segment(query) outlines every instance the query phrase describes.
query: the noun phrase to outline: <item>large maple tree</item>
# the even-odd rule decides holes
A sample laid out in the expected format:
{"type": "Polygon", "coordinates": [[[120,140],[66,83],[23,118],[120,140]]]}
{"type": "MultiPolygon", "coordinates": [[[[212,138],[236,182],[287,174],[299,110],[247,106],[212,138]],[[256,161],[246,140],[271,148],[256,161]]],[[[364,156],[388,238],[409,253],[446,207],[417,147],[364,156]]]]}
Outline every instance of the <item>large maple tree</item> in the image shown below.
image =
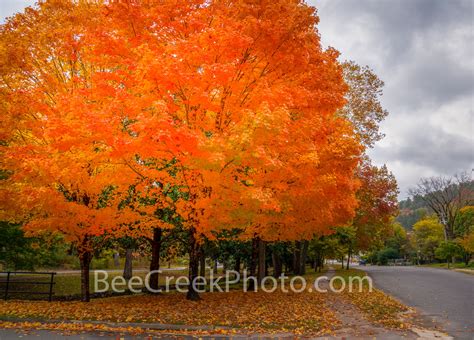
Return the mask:
{"type": "MultiPolygon", "coordinates": [[[[47,229],[64,233],[77,247],[83,270],[83,299],[88,300],[88,270],[94,241],[107,236],[153,236],[161,230],[174,227],[172,214],[189,233],[190,281],[196,278],[201,239],[225,228],[242,228],[247,238],[258,237],[268,240],[309,239],[314,235],[328,232],[330,226],[343,224],[353,217],[356,204],[355,193],[358,183],[354,176],[361,148],[349,120],[336,112],[345,104],[344,94],[347,89],[335,49],[322,50],[316,27],[318,20],[313,8],[300,1],[127,1],[81,2],[50,0],[11,18],[1,28],[0,39],[3,167],[10,175],[2,184],[7,190],[5,215],[10,219],[26,221],[26,228],[34,233],[47,229]]],[[[197,293],[191,287],[187,297],[197,299],[197,293]]]]}

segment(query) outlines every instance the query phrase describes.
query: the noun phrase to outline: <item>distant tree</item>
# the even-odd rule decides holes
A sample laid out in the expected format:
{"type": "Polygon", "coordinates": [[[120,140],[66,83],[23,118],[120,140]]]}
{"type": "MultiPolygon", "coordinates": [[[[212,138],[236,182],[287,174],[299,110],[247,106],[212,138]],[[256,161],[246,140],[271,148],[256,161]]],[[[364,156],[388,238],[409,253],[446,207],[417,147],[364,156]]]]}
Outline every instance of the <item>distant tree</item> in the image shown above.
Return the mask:
{"type": "Polygon", "coordinates": [[[382,245],[385,239],[391,235],[392,227],[392,222],[398,211],[398,200],[397,202],[398,188],[396,179],[386,166],[378,167],[371,164],[370,159],[366,158],[360,166],[357,172],[357,177],[361,184],[356,196],[359,202],[359,204],[352,224],[356,232],[356,245],[359,250],[368,250],[377,245],[382,245]]]}
{"type": "Polygon", "coordinates": [[[393,248],[387,247],[385,247],[377,253],[377,264],[382,265],[387,265],[389,260],[397,259],[399,256],[399,254],[397,250],[393,248]]]}
{"type": "Polygon", "coordinates": [[[117,240],[118,245],[125,251],[125,259],[123,271],[123,277],[127,280],[131,279],[133,275],[133,252],[138,248],[139,244],[144,242],[144,240],[139,238],[135,239],[130,237],[124,237],[117,240]]]}
{"type": "Polygon", "coordinates": [[[38,267],[54,267],[60,265],[66,254],[66,250],[69,245],[65,242],[61,235],[43,235],[43,237],[28,237],[24,232],[21,225],[0,221],[0,263],[4,269],[15,270],[33,270],[38,267]]]}
{"type": "MultiPolygon", "coordinates": [[[[352,226],[344,226],[346,227],[341,227],[335,228],[336,232],[335,236],[338,240],[341,248],[344,249],[347,254],[347,259],[346,268],[348,271],[351,257],[354,252],[354,249],[356,245],[357,230],[352,226]]],[[[344,265],[342,262],[342,268],[344,265]]],[[[342,254],[342,259],[344,256],[342,254]]]]}
{"type": "Polygon", "coordinates": [[[466,266],[468,265],[471,258],[474,253],[474,230],[470,229],[472,230],[462,238],[458,240],[458,244],[462,247],[463,251],[463,256],[466,266]]]}
{"type": "Polygon", "coordinates": [[[399,207],[401,210],[406,209],[411,210],[426,209],[427,207],[425,202],[420,197],[416,196],[414,197],[409,197],[406,199],[399,202],[399,207]]]}
{"type": "Polygon", "coordinates": [[[443,226],[438,222],[437,217],[433,216],[421,220],[414,224],[412,238],[413,246],[417,252],[418,256],[418,260],[425,260],[430,262],[434,260],[436,250],[443,240],[444,238],[443,226]]]}
{"type": "Polygon", "coordinates": [[[370,263],[375,263],[381,265],[386,265],[389,260],[402,258],[406,259],[412,254],[412,248],[406,231],[400,223],[392,221],[389,229],[384,229],[386,233],[384,239],[379,239],[380,242],[375,243],[371,250],[365,256],[370,263]]]}
{"type": "Polygon", "coordinates": [[[467,206],[460,209],[459,213],[456,218],[455,223],[454,229],[456,237],[457,243],[462,247],[463,251],[462,256],[467,267],[474,251],[474,206],[467,206]]]}
{"type": "Polygon", "coordinates": [[[405,229],[410,230],[412,229],[414,224],[418,221],[422,219],[428,214],[428,211],[426,207],[413,209],[407,207],[403,208],[402,207],[402,201],[399,205],[400,212],[396,218],[397,222],[399,222],[405,229]]]}
{"type": "Polygon", "coordinates": [[[454,258],[458,256],[462,255],[462,249],[459,245],[454,242],[450,241],[445,241],[440,244],[440,246],[436,249],[435,253],[437,258],[448,261],[447,262],[448,268],[450,267],[450,263],[452,263],[454,258]]]}
{"type": "Polygon", "coordinates": [[[474,206],[466,206],[461,208],[458,215],[457,215],[455,220],[454,231],[456,236],[461,238],[470,233],[474,228],[474,206]]]}
{"type": "Polygon", "coordinates": [[[5,222],[0,222],[0,231],[2,236],[0,239],[0,262],[4,269],[12,269],[16,270],[20,269],[33,270],[35,263],[35,252],[31,245],[32,244],[31,239],[25,237],[23,231],[19,225],[5,222]]]}
{"type": "Polygon", "coordinates": [[[410,196],[421,198],[426,204],[437,216],[440,222],[444,227],[445,240],[453,240],[455,237],[455,222],[462,208],[467,205],[471,205],[474,201],[474,193],[473,189],[474,183],[465,172],[451,177],[438,177],[422,178],[417,185],[417,186],[409,190],[410,196]]]}
{"type": "Polygon", "coordinates": [[[400,223],[394,222],[392,225],[392,236],[385,241],[385,246],[397,250],[398,256],[400,258],[406,258],[410,255],[411,247],[410,242],[406,231],[400,223]]]}

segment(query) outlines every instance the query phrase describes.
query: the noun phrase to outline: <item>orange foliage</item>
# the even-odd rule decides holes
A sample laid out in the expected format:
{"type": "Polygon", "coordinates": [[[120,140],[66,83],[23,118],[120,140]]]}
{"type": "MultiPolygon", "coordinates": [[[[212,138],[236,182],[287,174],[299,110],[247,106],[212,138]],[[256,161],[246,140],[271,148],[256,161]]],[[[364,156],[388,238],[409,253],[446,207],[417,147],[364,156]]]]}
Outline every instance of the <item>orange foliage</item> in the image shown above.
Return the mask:
{"type": "Polygon", "coordinates": [[[356,228],[357,238],[357,244],[360,249],[367,249],[378,241],[383,240],[386,235],[390,233],[392,226],[392,220],[396,215],[398,211],[398,186],[395,178],[385,165],[380,168],[371,164],[370,159],[365,158],[358,169],[357,176],[361,182],[361,186],[357,193],[359,205],[352,225],[356,228]]]}
{"type": "Polygon", "coordinates": [[[137,225],[133,235],[150,232],[150,227],[173,227],[155,214],[157,209],[171,209],[184,219],[184,225],[198,235],[211,236],[211,232],[224,228],[241,227],[250,238],[257,234],[268,240],[311,238],[315,233],[326,234],[331,226],[343,224],[352,218],[356,204],[355,193],[358,183],[354,175],[361,149],[350,123],[335,113],[344,105],[345,85],[335,49],[321,49],[314,9],[299,1],[192,1],[80,2],[49,0],[7,21],[0,33],[0,91],[4,169],[12,171],[5,185],[6,217],[17,220],[28,220],[27,228],[35,232],[46,229],[60,231],[71,241],[80,242],[90,236],[128,234],[130,225],[137,225]],[[142,205],[139,198],[150,198],[154,204],[142,205]],[[169,192],[178,189],[180,196],[171,199],[169,192]]]}

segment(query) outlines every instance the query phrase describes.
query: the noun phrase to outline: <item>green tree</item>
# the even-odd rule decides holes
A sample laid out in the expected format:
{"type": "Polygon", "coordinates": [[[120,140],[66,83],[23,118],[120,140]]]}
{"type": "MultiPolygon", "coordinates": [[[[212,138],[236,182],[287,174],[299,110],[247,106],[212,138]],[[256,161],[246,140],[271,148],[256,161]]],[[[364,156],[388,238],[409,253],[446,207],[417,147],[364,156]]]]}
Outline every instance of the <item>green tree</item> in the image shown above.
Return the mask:
{"type": "Polygon", "coordinates": [[[4,269],[13,270],[33,270],[38,267],[54,267],[59,265],[66,255],[66,250],[68,246],[64,241],[60,235],[44,235],[44,237],[27,237],[21,227],[21,225],[0,221],[0,263],[4,269]]]}
{"type": "Polygon", "coordinates": [[[466,206],[461,208],[455,220],[454,230],[457,237],[462,237],[470,233],[474,228],[474,206],[466,206]]]}
{"type": "Polygon", "coordinates": [[[33,270],[35,265],[35,258],[34,250],[31,245],[32,245],[31,239],[25,237],[24,234],[19,225],[1,221],[0,224],[0,232],[2,236],[0,239],[0,262],[5,269],[11,269],[16,270],[20,269],[33,270]]]}
{"type": "Polygon", "coordinates": [[[449,269],[450,263],[452,263],[454,258],[458,256],[462,255],[462,250],[461,246],[454,242],[450,241],[445,241],[440,244],[440,246],[436,249],[435,253],[437,258],[444,260],[446,260],[449,269]]]}
{"type": "Polygon", "coordinates": [[[410,195],[413,197],[421,198],[429,208],[438,218],[439,222],[443,225],[444,229],[445,240],[454,240],[456,236],[455,229],[455,223],[461,209],[468,205],[472,205],[474,201],[474,182],[467,173],[461,173],[451,177],[439,177],[421,178],[417,186],[409,190],[410,195]]]}
{"type": "Polygon", "coordinates": [[[424,261],[433,262],[435,255],[435,251],[444,239],[444,230],[442,225],[438,221],[437,217],[433,216],[429,217],[421,220],[414,224],[413,229],[413,245],[418,255],[418,261],[424,261]]]}
{"type": "Polygon", "coordinates": [[[471,258],[474,253],[474,231],[472,228],[471,231],[462,238],[458,240],[458,244],[463,248],[463,255],[466,266],[469,265],[469,262],[471,258]]]}
{"type": "Polygon", "coordinates": [[[460,211],[458,215],[456,216],[455,225],[456,242],[462,247],[463,251],[463,259],[467,267],[474,251],[474,206],[464,206],[460,211]]]}
{"type": "Polygon", "coordinates": [[[408,236],[406,231],[400,223],[396,222],[392,224],[393,233],[391,237],[386,240],[385,244],[387,248],[395,249],[399,258],[407,258],[411,251],[411,247],[408,236]]]}
{"type": "MultiPolygon", "coordinates": [[[[348,271],[351,257],[355,250],[356,242],[356,237],[357,231],[355,227],[351,226],[346,226],[344,227],[340,227],[336,228],[336,232],[335,236],[339,241],[341,248],[345,248],[347,255],[347,261],[346,268],[348,271]]],[[[342,262],[342,268],[344,265],[342,262]]],[[[343,259],[343,254],[342,257],[343,259]]]]}
{"type": "Polygon", "coordinates": [[[377,253],[377,264],[382,265],[387,265],[388,261],[389,260],[393,259],[397,259],[399,256],[399,254],[397,250],[393,248],[387,247],[385,247],[377,253]]]}

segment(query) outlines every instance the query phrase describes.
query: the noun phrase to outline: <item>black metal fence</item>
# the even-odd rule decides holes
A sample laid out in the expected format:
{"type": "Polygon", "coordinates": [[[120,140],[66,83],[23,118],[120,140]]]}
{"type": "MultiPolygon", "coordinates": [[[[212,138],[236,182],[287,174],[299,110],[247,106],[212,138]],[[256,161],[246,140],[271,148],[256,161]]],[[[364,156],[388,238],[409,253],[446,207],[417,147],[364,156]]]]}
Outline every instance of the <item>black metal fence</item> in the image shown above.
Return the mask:
{"type": "Polygon", "coordinates": [[[55,272],[22,272],[18,271],[14,272],[8,271],[6,272],[0,272],[0,295],[1,293],[6,301],[9,298],[24,299],[28,299],[47,297],[50,302],[54,293],[53,288],[55,284],[54,280],[55,272]]]}

